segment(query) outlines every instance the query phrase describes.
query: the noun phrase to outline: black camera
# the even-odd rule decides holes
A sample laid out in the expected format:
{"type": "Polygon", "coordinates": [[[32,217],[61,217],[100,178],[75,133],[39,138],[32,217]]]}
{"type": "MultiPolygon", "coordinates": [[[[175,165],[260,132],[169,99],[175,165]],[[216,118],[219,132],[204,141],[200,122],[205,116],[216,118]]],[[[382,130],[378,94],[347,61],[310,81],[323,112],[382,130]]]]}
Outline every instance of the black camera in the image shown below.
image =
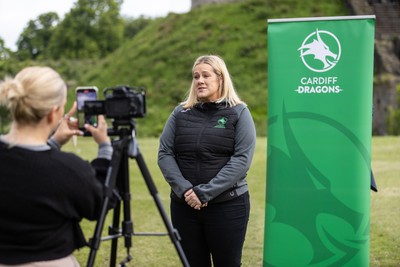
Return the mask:
{"type": "Polygon", "coordinates": [[[129,120],[133,118],[137,118],[144,117],[146,113],[146,109],[145,92],[144,88],[140,87],[118,86],[116,87],[103,89],[105,100],[85,101],[84,106],[84,111],[85,115],[98,115],[103,114],[106,118],[110,118],[118,121],[121,120],[129,120]]]}

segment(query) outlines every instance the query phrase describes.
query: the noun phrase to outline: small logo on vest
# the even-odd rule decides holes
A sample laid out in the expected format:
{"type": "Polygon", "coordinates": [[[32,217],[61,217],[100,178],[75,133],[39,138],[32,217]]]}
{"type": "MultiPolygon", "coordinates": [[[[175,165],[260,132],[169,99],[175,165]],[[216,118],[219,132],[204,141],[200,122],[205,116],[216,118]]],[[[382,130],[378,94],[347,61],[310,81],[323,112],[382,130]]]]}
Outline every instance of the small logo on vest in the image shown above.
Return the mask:
{"type": "Polygon", "coordinates": [[[222,117],[218,120],[218,124],[213,127],[215,128],[226,128],[226,124],[228,120],[226,117],[222,117]]]}

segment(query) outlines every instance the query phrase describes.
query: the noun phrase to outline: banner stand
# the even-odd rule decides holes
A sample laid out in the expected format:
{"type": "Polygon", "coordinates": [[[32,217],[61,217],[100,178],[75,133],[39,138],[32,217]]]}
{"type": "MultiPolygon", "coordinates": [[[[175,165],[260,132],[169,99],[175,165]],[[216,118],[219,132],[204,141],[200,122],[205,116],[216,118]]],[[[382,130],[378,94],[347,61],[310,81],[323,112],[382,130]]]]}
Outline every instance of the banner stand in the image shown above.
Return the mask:
{"type": "Polygon", "coordinates": [[[346,16],[334,17],[282,19],[268,19],[268,138],[267,161],[266,206],[263,266],[369,266],[369,241],[372,105],[375,16],[346,16]]]}

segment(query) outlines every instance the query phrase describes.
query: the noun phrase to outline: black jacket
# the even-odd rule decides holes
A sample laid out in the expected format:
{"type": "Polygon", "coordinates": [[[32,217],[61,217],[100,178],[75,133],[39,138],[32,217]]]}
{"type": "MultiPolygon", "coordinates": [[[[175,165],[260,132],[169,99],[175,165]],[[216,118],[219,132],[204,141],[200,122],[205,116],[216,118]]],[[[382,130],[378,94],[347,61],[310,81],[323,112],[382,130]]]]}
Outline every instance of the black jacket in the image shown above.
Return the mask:
{"type": "Polygon", "coordinates": [[[211,201],[227,191],[233,189],[236,196],[240,195],[248,191],[246,175],[250,166],[255,146],[256,137],[254,123],[246,106],[242,104],[233,107],[229,107],[224,104],[208,103],[189,109],[184,109],[180,106],[176,107],[165,125],[160,141],[158,164],[166,180],[170,185],[173,192],[178,198],[182,199],[184,194],[188,189],[192,188],[203,203],[211,201]]]}
{"type": "Polygon", "coordinates": [[[11,147],[0,140],[0,263],[7,264],[18,264],[35,261],[41,261],[58,259],[69,255],[76,249],[86,245],[79,223],[83,217],[92,220],[97,219],[103,202],[103,185],[96,177],[96,168],[98,176],[104,176],[109,163],[107,159],[98,159],[93,162],[94,168],[87,162],[72,154],[59,151],[55,149],[33,150],[15,146],[11,147]]]}

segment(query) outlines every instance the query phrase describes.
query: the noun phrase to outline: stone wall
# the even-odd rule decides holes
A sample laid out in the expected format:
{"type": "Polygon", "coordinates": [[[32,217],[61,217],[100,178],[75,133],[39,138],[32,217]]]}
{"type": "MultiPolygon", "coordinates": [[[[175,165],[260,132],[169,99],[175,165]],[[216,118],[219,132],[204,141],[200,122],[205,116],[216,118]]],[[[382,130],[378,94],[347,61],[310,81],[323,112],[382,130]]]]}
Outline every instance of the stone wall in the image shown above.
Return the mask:
{"type": "Polygon", "coordinates": [[[192,9],[198,6],[205,4],[226,3],[231,2],[235,2],[238,0],[192,0],[191,3],[191,9],[192,9]]]}
{"type": "Polygon", "coordinates": [[[375,15],[376,19],[374,67],[375,76],[374,87],[374,104],[373,127],[373,134],[378,135],[384,135],[388,134],[388,118],[390,109],[400,109],[400,105],[397,100],[398,96],[397,88],[400,86],[400,0],[347,0],[347,4],[353,15],[375,15]]]}

